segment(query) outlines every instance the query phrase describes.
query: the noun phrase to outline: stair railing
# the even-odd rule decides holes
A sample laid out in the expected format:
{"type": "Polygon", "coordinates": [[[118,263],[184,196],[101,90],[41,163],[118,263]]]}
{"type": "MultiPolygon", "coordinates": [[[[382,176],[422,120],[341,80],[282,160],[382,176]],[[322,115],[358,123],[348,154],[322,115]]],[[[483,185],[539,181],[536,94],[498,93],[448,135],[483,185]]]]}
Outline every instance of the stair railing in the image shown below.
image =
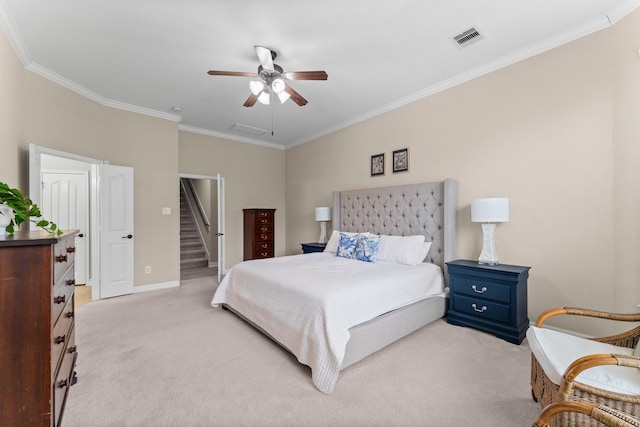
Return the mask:
{"type": "Polygon", "coordinates": [[[189,179],[185,179],[194,198],[198,211],[203,222],[207,229],[211,228],[210,227],[210,222],[202,204],[198,194],[193,183],[192,179],[188,178],[189,179]]]}

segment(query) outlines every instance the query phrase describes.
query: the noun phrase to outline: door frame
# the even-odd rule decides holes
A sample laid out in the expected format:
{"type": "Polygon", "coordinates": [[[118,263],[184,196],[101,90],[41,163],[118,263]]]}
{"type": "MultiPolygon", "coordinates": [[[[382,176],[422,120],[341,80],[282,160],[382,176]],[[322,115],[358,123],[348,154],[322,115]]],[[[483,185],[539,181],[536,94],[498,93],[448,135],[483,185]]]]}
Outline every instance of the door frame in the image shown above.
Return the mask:
{"type": "MultiPolygon", "coordinates": [[[[225,256],[226,246],[224,236],[223,235],[218,238],[222,239],[222,243],[219,247],[218,254],[218,282],[220,282],[222,275],[226,274],[225,270],[225,256]]],[[[178,179],[183,178],[199,179],[206,180],[215,181],[219,184],[224,184],[224,177],[220,175],[214,176],[203,175],[183,173],[178,173],[178,179]]],[[[225,207],[224,192],[217,191],[217,202],[218,210],[222,212],[218,216],[218,224],[222,223],[223,233],[225,224],[224,217],[225,207]]]]}
{"type": "MultiPolygon", "coordinates": [[[[88,284],[92,286],[92,300],[100,300],[100,246],[99,213],[98,209],[99,205],[99,178],[98,169],[100,164],[109,164],[109,162],[39,146],[31,143],[29,145],[29,197],[35,204],[40,205],[42,198],[40,181],[41,169],[41,156],[44,155],[69,159],[88,164],[90,166],[89,175],[89,219],[90,223],[89,227],[90,231],[90,271],[88,284]]],[[[34,224],[30,223],[31,230],[37,228],[34,224]]]]}

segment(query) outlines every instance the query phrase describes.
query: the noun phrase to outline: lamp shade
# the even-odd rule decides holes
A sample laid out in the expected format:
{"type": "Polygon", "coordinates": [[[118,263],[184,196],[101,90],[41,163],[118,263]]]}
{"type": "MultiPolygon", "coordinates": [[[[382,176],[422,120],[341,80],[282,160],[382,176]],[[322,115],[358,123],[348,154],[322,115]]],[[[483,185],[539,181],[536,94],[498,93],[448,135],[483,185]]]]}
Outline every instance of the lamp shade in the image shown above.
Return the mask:
{"type": "Polygon", "coordinates": [[[472,201],[471,206],[471,222],[485,222],[489,223],[504,222],[509,222],[509,207],[508,198],[485,198],[483,199],[477,199],[472,201]]]}
{"type": "Polygon", "coordinates": [[[315,208],[315,220],[318,221],[330,221],[331,219],[331,208],[329,207],[319,207],[315,208]]]}

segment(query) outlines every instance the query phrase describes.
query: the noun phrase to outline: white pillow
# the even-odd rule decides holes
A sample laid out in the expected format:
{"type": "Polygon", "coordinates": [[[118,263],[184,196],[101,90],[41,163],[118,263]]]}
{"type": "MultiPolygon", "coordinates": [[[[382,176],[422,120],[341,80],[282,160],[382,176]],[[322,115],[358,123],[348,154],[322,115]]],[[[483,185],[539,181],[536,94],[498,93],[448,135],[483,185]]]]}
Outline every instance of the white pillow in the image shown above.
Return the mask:
{"type": "Polygon", "coordinates": [[[400,236],[395,236],[381,235],[380,243],[378,249],[375,259],[381,261],[387,261],[411,265],[416,265],[423,261],[426,254],[420,260],[421,250],[425,241],[424,235],[400,236]]]}
{"type": "MultiPolygon", "coordinates": [[[[339,245],[340,231],[333,230],[330,238],[325,247],[324,252],[328,252],[336,254],[339,245]]],[[[359,234],[361,234],[368,237],[371,233],[365,233],[345,232],[341,232],[349,236],[353,236],[359,234]]]]}
{"type": "Polygon", "coordinates": [[[432,244],[432,242],[424,242],[418,254],[417,259],[417,264],[424,262],[428,254],[432,244]]]}

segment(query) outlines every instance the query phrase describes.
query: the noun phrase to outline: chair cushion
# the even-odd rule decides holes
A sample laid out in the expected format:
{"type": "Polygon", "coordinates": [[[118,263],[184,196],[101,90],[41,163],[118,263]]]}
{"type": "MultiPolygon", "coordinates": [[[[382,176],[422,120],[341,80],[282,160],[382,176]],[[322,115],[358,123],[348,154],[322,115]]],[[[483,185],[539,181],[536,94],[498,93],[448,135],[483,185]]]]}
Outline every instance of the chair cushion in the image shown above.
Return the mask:
{"type": "MultiPolygon", "coordinates": [[[[532,352],[547,376],[555,385],[560,385],[562,377],[567,367],[575,360],[581,357],[592,354],[620,354],[631,355],[632,349],[599,342],[548,329],[531,326],[527,331],[527,340],[532,352]]],[[[583,371],[575,380],[590,386],[614,392],[632,394],[640,394],[640,369],[615,366],[600,366],[583,371]]]]}

